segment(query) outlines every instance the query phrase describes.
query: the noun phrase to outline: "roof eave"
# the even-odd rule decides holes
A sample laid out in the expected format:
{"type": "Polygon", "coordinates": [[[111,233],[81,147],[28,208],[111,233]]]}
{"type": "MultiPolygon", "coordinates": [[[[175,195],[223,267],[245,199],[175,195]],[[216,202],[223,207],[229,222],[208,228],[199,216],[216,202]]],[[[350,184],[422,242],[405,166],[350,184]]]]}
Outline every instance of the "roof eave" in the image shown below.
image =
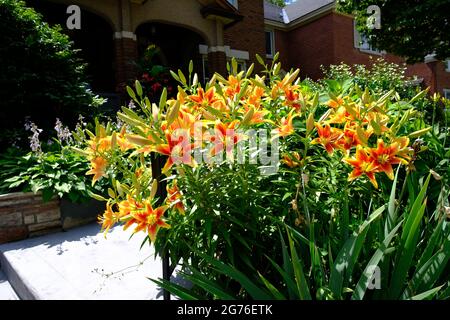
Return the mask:
{"type": "Polygon", "coordinates": [[[290,31],[298,27],[309,23],[331,13],[335,11],[336,7],[335,3],[333,2],[309,13],[303,16],[291,21],[287,24],[279,21],[274,21],[269,19],[265,19],[265,24],[274,27],[285,30],[286,31],[290,31]]]}

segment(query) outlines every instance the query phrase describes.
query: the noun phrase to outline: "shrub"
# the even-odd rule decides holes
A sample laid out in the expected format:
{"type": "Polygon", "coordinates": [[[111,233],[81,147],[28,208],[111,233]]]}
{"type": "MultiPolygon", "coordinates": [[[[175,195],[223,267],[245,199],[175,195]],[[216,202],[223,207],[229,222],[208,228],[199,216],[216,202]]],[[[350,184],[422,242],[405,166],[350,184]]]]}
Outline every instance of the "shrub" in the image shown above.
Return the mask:
{"type": "MultiPolygon", "coordinates": [[[[48,119],[48,115],[57,116],[68,122],[75,122],[79,112],[89,114],[88,106],[101,103],[101,99],[93,95],[88,88],[85,75],[85,66],[77,56],[77,52],[73,47],[72,43],[59,26],[51,27],[31,8],[27,8],[24,1],[8,0],[0,0],[0,27],[2,31],[0,35],[0,98],[1,122],[2,130],[9,129],[16,129],[22,126],[25,116],[30,116],[42,127],[46,129],[50,128],[52,124],[48,119]]],[[[1,136],[0,147],[9,146],[11,142],[7,136],[1,136]]]]}

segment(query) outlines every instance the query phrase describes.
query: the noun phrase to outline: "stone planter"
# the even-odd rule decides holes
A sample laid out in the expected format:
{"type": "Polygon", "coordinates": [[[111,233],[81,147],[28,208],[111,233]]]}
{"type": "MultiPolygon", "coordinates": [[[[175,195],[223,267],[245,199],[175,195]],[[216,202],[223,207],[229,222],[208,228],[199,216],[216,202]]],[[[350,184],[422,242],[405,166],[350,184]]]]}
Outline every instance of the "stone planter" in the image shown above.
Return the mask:
{"type": "Polygon", "coordinates": [[[62,230],[61,215],[59,205],[59,199],[55,197],[48,202],[44,203],[41,194],[27,193],[12,193],[10,194],[0,195],[0,243],[2,243],[24,239],[62,230]]]}
{"type": "Polygon", "coordinates": [[[92,200],[86,203],[80,204],[76,204],[61,198],[60,205],[62,224],[63,229],[66,230],[79,226],[87,224],[92,222],[97,221],[97,217],[102,214],[105,209],[105,204],[102,202],[96,200],[92,200]]]}
{"type": "Polygon", "coordinates": [[[41,194],[27,193],[12,193],[10,194],[0,195],[0,243],[15,241],[70,229],[79,226],[96,221],[98,215],[104,211],[104,204],[98,201],[93,200],[85,204],[73,204],[66,200],[55,197],[48,202],[43,202],[41,194]]]}

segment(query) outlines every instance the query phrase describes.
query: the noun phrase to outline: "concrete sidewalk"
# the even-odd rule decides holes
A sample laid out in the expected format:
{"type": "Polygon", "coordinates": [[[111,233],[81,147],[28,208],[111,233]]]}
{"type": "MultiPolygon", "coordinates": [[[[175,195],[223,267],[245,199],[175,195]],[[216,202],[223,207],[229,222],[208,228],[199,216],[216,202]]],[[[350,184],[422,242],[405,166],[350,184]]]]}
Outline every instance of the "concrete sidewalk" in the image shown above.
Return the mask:
{"type": "Polygon", "coordinates": [[[0,246],[0,266],[14,289],[21,299],[56,300],[84,299],[91,300],[162,300],[162,290],[147,278],[157,279],[162,277],[162,264],[159,258],[155,260],[153,249],[147,244],[140,250],[141,244],[145,237],[143,233],[137,234],[130,239],[131,231],[124,232],[120,226],[111,230],[106,240],[101,232],[98,223],[65,232],[3,245],[0,246]]]}
{"type": "Polygon", "coordinates": [[[4,273],[0,271],[0,300],[19,300],[19,299],[11,286],[8,281],[4,273]]]}

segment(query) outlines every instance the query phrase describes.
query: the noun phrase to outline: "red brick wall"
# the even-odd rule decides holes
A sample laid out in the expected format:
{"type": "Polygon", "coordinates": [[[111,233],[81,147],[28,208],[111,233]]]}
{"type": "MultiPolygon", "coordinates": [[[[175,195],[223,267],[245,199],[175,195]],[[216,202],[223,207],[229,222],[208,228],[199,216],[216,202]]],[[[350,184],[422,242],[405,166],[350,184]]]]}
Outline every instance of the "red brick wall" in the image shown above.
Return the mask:
{"type": "Polygon", "coordinates": [[[289,42],[288,33],[285,32],[280,30],[274,30],[276,52],[279,52],[279,61],[280,61],[282,65],[282,69],[286,70],[284,71],[289,71],[291,67],[290,63],[289,54],[289,42]]]}
{"type": "Polygon", "coordinates": [[[276,37],[276,50],[280,51],[280,55],[284,61],[288,61],[283,68],[288,71],[291,68],[300,68],[301,76],[316,79],[321,77],[320,65],[328,65],[334,62],[333,34],[332,29],[333,23],[333,19],[332,15],[328,15],[322,18],[288,32],[285,37],[278,35],[276,37]],[[280,42],[283,38],[287,40],[287,45],[280,42]]]}
{"type": "Polygon", "coordinates": [[[238,0],[238,7],[240,14],[244,16],[243,20],[230,27],[226,28],[224,34],[224,44],[229,46],[233,49],[248,51],[252,62],[256,62],[255,55],[258,54],[264,57],[265,55],[265,36],[264,13],[264,5],[263,0],[238,0]]]}
{"type": "Polygon", "coordinates": [[[115,62],[116,84],[116,91],[121,93],[125,92],[126,82],[131,79],[135,78],[136,71],[134,65],[133,67],[132,61],[136,61],[138,57],[137,42],[132,39],[126,38],[120,39],[115,39],[115,62]]]}
{"type": "Polygon", "coordinates": [[[210,52],[208,55],[208,60],[210,73],[210,77],[216,72],[223,75],[227,73],[226,66],[227,61],[226,58],[226,54],[223,52],[210,52]]]}
{"type": "Polygon", "coordinates": [[[450,72],[446,71],[445,68],[445,64],[442,62],[437,62],[436,67],[436,74],[437,92],[441,93],[442,96],[443,94],[443,90],[446,89],[450,89],[450,72]]]}
{"type": "MultiPolygon", "coordinates": [[[[276,50],[280,52],[284,70],[300,67],[302,77],[309,77],[316,80],[324,76],[319,66],[323,65],[326,66],[343,62],[350,65],[357,64],[371,65],[378,57],[382,57],[388,61],[394,62],[400,64],[405,63],[404,59],[398,57],[390,54],[379,55],[366,53],[361,51],[354,46],[354,30],[352,17],[336,13],[331,13],[288,32],[280,31],[276,31],[276,50]]],[[[406,75],[411,76],[416,75],[423,78],[426,86],[432,85],[432,71],[428,65],[424,63],[408,65],[406,75]]],[[[441,92],[445,86],[450,87],[450,73],[445,72],[442,62],[437,74],[438,88],[441,92]]]]}

